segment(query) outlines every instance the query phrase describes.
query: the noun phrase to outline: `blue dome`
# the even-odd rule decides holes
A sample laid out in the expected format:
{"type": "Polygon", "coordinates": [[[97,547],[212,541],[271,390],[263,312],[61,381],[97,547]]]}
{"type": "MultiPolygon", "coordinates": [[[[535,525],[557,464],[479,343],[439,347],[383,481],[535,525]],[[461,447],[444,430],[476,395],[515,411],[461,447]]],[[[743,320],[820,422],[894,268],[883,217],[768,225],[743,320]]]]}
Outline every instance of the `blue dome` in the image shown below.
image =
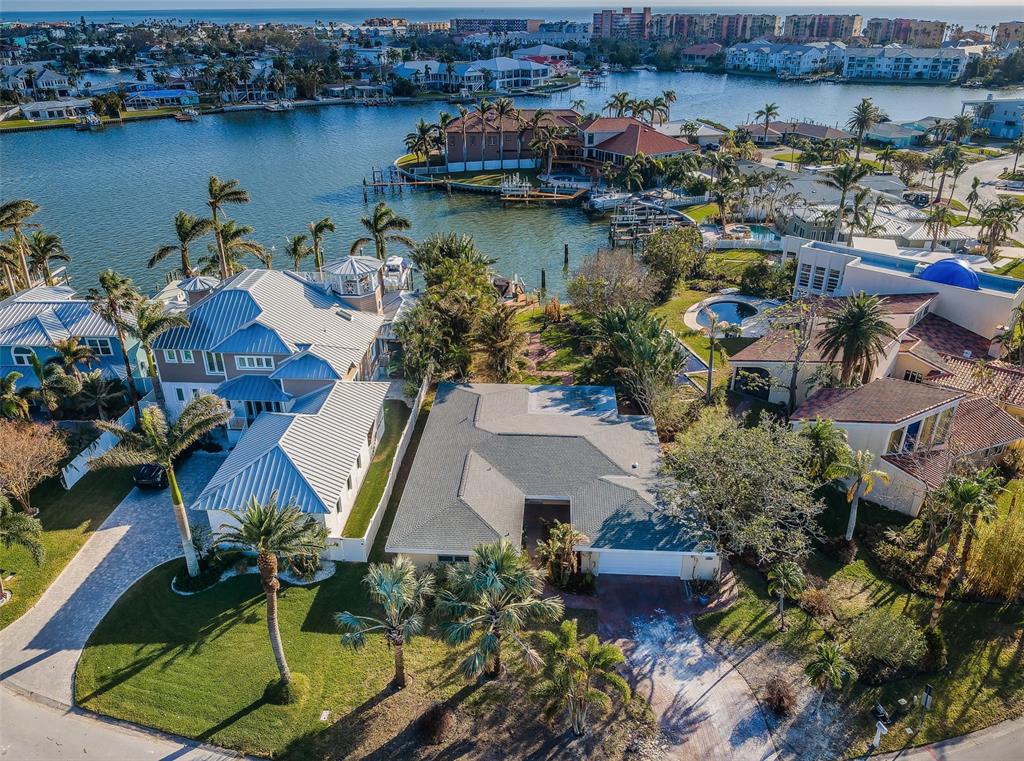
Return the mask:
{"type": "Polygon", "coordinates": [[[978,275],[969,265],[966,261],[956,258],[951,258],[936,262],[928,266],[918,275],[919,279],[974,290],[979,290],[980,286],[978,275]]]}

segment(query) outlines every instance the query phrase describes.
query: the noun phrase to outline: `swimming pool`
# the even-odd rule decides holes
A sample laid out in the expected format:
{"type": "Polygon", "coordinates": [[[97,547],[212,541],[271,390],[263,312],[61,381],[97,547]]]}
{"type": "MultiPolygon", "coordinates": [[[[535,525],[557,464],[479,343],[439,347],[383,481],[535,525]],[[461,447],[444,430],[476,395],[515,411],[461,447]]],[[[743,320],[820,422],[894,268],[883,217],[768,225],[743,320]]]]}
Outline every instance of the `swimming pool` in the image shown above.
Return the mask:
{"type": "MultiPolygon", "coordinates": [[[[707,305],[707,309],[714,313],[716,321],[739,325],[746,319],[757,314],[757,309],[747,304],[735,301],[722,300],[713,302],[707,305]]],[[[697,322],[704,327],[709,327],[710,323],[706,311],[702,310],[697,314],[697,322]]]]}
{"type": "Polygon", "coordinates": [[[763,225],[749,225],[750,231],[750,237],[755,240],[764,241],[769,241],[780,240],[781,236],[773,229],[763,225]]]}

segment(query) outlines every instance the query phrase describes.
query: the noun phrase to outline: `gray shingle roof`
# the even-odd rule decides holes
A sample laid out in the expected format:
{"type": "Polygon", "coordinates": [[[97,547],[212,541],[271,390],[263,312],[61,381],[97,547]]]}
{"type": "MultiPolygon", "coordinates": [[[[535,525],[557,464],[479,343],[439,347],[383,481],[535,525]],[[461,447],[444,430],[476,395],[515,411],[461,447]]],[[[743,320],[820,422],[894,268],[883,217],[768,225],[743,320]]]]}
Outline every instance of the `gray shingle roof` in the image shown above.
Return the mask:
{"type": "Polygon", "coordinates": [[[664,512],[651,493],[659,459],[659,445],[651,418],[618,416],[611,388],[474,384],[464,385],[440,384],[386,545],[389,552],[435,552],[439,554],[467,554],[477,545],[504,537],[517,546],[521,545],[524,503],[527,498],[569,499],[573,526],[586,535],[592,547],[676,551],[688,551],[698,544],[681,523],[664,512]]]}

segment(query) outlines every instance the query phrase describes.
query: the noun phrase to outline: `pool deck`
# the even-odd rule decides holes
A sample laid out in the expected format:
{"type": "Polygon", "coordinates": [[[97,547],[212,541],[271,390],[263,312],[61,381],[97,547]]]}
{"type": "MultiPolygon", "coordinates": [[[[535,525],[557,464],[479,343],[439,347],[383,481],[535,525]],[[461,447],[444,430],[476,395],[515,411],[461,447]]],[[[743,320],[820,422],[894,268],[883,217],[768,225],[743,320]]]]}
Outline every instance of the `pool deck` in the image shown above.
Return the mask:
{"type": "Polygon", "coordinates": [[[780,302],[763,298],[744,295],[737,293],[722,293],[716,294],[693,305],[683,314],[683,322],[686,327],[699,332],[703,332],[707,330],[706,326],[700,324],[698,317],[701,310],[706,306],[721,302],[734,302],[744,304],[756,310],[756,314],[740,322],[743,337],[758,337],[764,334],[767,327],[763,320],[758,319],[764,310],[778,306],[780,302]]]}

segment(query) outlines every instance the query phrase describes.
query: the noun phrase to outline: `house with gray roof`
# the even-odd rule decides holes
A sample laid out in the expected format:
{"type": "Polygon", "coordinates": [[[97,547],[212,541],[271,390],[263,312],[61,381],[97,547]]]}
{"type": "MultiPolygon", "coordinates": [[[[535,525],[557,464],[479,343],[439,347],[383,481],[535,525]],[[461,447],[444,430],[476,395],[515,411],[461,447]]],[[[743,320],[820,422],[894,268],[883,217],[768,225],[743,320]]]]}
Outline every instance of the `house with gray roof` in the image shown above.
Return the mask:
{"type": "Polygon", "coordinates": [[[649,417],[619,415],[613,388],[479,384],[440,384],[386,544],[386,551],[406,555],[419,565],[467,560],[475,546],[504,538],[517,547],[532,549],[543,535],[545,521],[569,522],[587,538],[577,546],[582,569],[591,573],[666,576],[686,579],[715,577],[720,565],[712,542],[698,522],[670,513],[655,494],[660,451],[653,420],[649,417]]]}
{"type": "Polygon", "coordinates": [[[255,269],[243,271],[221,283],[209,278],[191,278],[178,288],[166,290],[166,296],[185,308],[190,326],[166,331],[155,343],[157,366],[170,414],[174,418],[191,398],[210,392],[226,400],[235,413],[228,425],[229,441],[235,441],[263,412],[286,412],[303,396],[335,381],[371,381],[385,374],[390,321],[395,317],[394,305],[403,303],[399,292],[386,292],[382,274],[384,263],[372,257],[351,256],[325,266],[323,274],[255,269]]]}

